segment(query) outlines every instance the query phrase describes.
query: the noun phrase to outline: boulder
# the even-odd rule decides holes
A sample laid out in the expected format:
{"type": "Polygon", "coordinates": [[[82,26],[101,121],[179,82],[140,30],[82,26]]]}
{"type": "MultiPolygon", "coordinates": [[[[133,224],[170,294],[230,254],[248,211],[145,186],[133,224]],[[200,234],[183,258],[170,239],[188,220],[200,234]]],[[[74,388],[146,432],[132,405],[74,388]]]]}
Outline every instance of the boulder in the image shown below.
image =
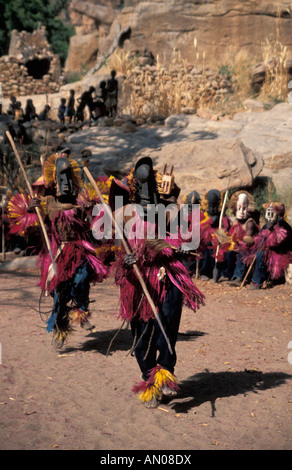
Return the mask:
{"type": "Polygon", "coordinates": [[[109,6],[99,4],[95,4],[89,1],[71,0],[70,7],[71,11],[76,12],[86,17],[92,18],[96,23],[103,24],[109,24],[109,25],[113,22],[115,11],[109,6]]]}
{"type": "Polygon", "coordinates": [[[251,85],[255,92],[259,92],[265,80],[266,72],[266,67],[265,63],[258,63],[253,67],[251,75],[251,85]]]}
{"type": "Polygon", "coordinates": [[[175,142],[169,143],[158,151],[152,149],[149,153],[158,168],[163,168],[164,164],[174,165],[175,169],[175,179],[178,186],[182,188],[185,193],[194,190],[198,191],[202,196],[209,188],[215,188],[224,191],[228,187],[231,189],[241,187],[250,187],[254,181],[255,177],[259,175],[263,167],[263,162],[261,157],[255,155],[240,142],[233,139],[201,140],[194,142],[190,140],[186,142],[175,142]],[[253,167],[250,165],[249,160],[253,156],[253,167]]]}
{"type": "MultiPolygon", "coordinates": [[[[174,115],[167,118],[164,125],[141,126],[135,125],[136,132],[123,132],[122,126],[115,125],[108,129],[100,127],[83,130],[68,137],[68,144],[72,148],[72,152],[78,155],[84,146],[90,146],[93,153],[92,168],[96,174],[102,174],[105,165],[108,171],[119,171],[124,175],[140,156],[147,155],[152,157],[157,168],[162,170],[165,164],[174,165],[175,178],[183,193],[196,189],[202,194],[212,187],[224,190],[229,184],[230,188],[251,187],[259,176],[264,181],[270,181],[280,199],[288,205],[291,200],[292,156],[290,146],[291,139],[292,107],[287,103],[281,103],[266,111],[255,110],[238,113],[231,119],[217,120],[202,118],[196,115],[174,115]]],[[[131,122],[130,114],[121,117],[131,122]]]]}
{"type": "Polygon", "coordinates": [[[91,32],[93,33],[82,35],[75,35],[70,38],[70,43],[68,55],[65,66],[65,72],[77,72],[82,70],[82,68],[86,69],[91,67],[95,64],[98,52],[99,46],[99,32],[97,31],[91,32]]]}
{"type": "Polygon", "coordinates": [[[137,129],[136,128],[135,124],[131,123],[133,122],[128,121],[126,122],[122,125],[122,131],[125,133],[127,133],[132,132],[130,133],[136,132],[137,129]]]}
{"type": "Polygon", "coordinates": [[[0,270],[1,272],[12,271],[17,271],[36,270],[37,268],[36,263],[37,257],[35,256],[23,256],[19,257],[16,257],[0,263],[0,270]]]}

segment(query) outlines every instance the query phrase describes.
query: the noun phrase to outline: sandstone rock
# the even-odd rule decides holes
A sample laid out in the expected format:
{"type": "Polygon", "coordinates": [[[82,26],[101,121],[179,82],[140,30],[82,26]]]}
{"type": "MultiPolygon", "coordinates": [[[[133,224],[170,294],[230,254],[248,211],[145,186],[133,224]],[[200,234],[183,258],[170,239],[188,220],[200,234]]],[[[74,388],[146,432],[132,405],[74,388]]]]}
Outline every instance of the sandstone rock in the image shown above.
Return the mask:
{"type": "Polygon", "coordinates": [[[220,139],[219,141],[207,140],[204,141],[171,143],[167,145],[167,149],[163,148],[157,153],[154,149],[150,155],[159,167],[163,167],[163,163],[175,164],[175,179],[179,187],[183,188],[185,192],[196,190],[201,194],[212,187],[221,190],[225,190],[228,185],[230,189],[240,187],[248,187],[252,185],[253,177],[247,164],[240,144],[231,139],[224,140],[220,139]]]}
{"type": "Polygon", "coordinates": [[[108,117],[102,117],[98,119],[97,124],[98,127],[109,127],[114,126],[114,118],[108,117]]]}
{"type": "Polygon", "coordinates": [[[182,107],[181,113],[184,114],[196,114],[197,111],[196,108],[192,107],[184,107],[183,109],[182,107]]]}
{"type": "MultiPolygon", "coordinates": [[[[100,147],[98,139],[103,138],[103,147],[108,168],[112,165],[113,169],[125,172],[145,150],[162,169],[165,163],[175,164],[175,173],[179,174],[180,182],[185,191],[193,189],[194,182],[201,191],[209,190],[211,185],[220,189],[225,188],[230,175],[231,184],[240,187],[249,187],[259,176],[272,182],[280,198],[286,201],[291,200],[291,190],[292,168],[290,164],[290,119],[292,122],[292,110],[289,104],[281,103],[269,111],[257,112],[246,112],[238,113],[234,118],[214,121],[201,118],[196,115],[182,115],[186,126],[177,128],[174,124],[180,120],[180,116],[169,117],[164,126],[144,127],[140,130],[137,125],[137,133],[122,133],[123,137],[119,137],[119,128],[115,126],[115,142],[114,147],[100,129],[96,135],[93,127],[82,138],[83,132],[74,135],[70,140],[72,145],[76,150],[90,144],[92,149],[100,147]],[[112,154],[111,160],[107,157],[112,154]],[[201,158],[196,157],[201,154],[201,158]]],[[[98,167],[101,172],[103,157],[103,151],[98,150],[98,167]]]]}
{"type": "Polygon", "coordinates": [[[135,132],[137,131],[136,127],[132,122],[129,121],[125,122],[122,126],[122,130],[124,133],[135,132]]]}
{"type": "MultiPolygon", "coordinates": [[[[291,21],[283,15],[279,15],[279,3],[272,0],[252,0],[244,2],[237,0],[196,1],[186,0],[153,0],[146,2],[139,2],[119,11],[112,24],[110,35],[119,23],[122,28],[130,25],[132,29],[131,37],[125,47],[129,50],[137,49],[142,51],[146,45],[154,56],[164,57],[169,64],[172,60],[174,46],[179,49],[183,58],[192,64],[197,53],[211,61],[223,56],[227,48],[232,45],[236,52],[244,47],[252,57],[260,57],[262,52],[262,44],[264,40],[277,30],[281,31],[281,43],[288,48],[288,54],[292,52],[291,39],[291,21]],[[198,38],[197,48],[194,47],[194,38],[198,38]]],[[[107,52],[112,39],[106,38],[100,45],[100,56],[107,52]]],[[[290,0],[283,0],[281,4],[281,11],[288,11],[291,5],[290,0]]]]}
{"type": "Polygon", "coordinates": [[[183,128],[188,126],[189,122],[187,118],[182,115],[172,115],[165,120],[165,126],[170,127],[178,127],[183,128]]]}
{"type": "MultiPolygon", "coordinates": [[[[56,138],[58,126],[50,127],[50,149],[62,139],[66,138],[66,145],[72,149],[72,156],[78,159],[83,148],[88,147],[93,151],[92,168],[97,175],[102,173],[103,167],[124,173],[133,165],[137,158],[146,152],[153,158],[156,167],[162,169],[166,163],[175,165],[178,182],[184,193],[196,189],[202,193],[211,187],[226,188],[230,176],[230,187],[250,187],[259,176],[262,180],[269,181],[276,191],[278,198],[287,204],[287,210],[292,199],[291,189],[292,173],[291,144],[292,106],[288,103],[281,103],[266,111],[252,110],[236,114],[233,119],[226,118],[222,120],[210,114],[205,118],[190,114],[185,114],[170,116],[162,126],[158,120],[156,125],[139,127],[137,118],[130,114],[121,114],[119,118],[134,125],[136,132],[123,132],[122,127],[117,126],[114,119],[107,121],[103,118],[95,126],[88,128],[86,123],[80,125],[79,130],[70,135],[68,130],[62,131],[60,138],[56,138]]],[[[38,113],[46,102],[46,95],[30,95],[23,98],[22,106],[28,97],[32,97],[38,113]]],[[[36,121],[32,126],[35,132],[38,130],[39,139],[45,148],[46,138],[43,123],[36,121]]],[[[60,98],[66,92],[47,96],[55,117],[60,98]]],[[[3,99],[3,107],[5,111],[9,101],[7,97],[3,99]]],[[[7,126],[4,119],[3,126],[7,126]]]]}
{"type": "Polygon", "coordinates": [[[205,119],[209,119],[211,118],[213,114],[211,110],[206,108],[201,108],[197,110],[197,115],[201,118],[205,119]]]}
{"type": "Polygon", "coordinates": [[[25,257],[23,256],[21,257],[20,257],[8,260],[0,264],[0,270],[5,272],[6,271],[23,271],[27,270],[36,269],[36,261],[37,257],[35,256],[29,256],[25,257]]]}
{"type": "Polygon", "coordinates": [[[162,115],[151,115],[150,118],[150,122],[153,123],[163,123],[165,121],[165,117],[162,115]]]}
{"type": "Polygon", "coordinates": [[[72,0],[70,5],[70,9],[88,17],[93,18],[96,22],[101,23],[109,24],[109,25],[113,22],[114,18],[114,13],[113,9],[107,6],[100,4],[94,4],[90,2],[83,1],[77,0],[72,0]]]}
{"type": "Polygon", "coordinates": [[[265,107],[264,103],[254,99],[247,99],[245,100],[244,100],[242,104],[243,104],[246,109],[249,109],[253,110],[258,109],[262,110],[266,108],[265,107]]]}
{"type": "Polygon", "coordinates": [[[264,165],[263,159],[260,154],[258,154],[253,151],[249,148],[248,148],[239,140],[237,141],[242,151],[244,158],[245,161],[250,173],[252,178],[252,182],[254,181],[257,176],[261,173],[264,165]]]}
{"type": "Polygon", "coordinates": [[[95,64],[97,56],[99,45],[99,33],[100,32],[96,31],[89,34],[72,36],[70,39],[70,43],[68,55],[66,62],[65,67],[66,72],[70,71],[71,72],[81,71],[83,66],[85,68],[90,68],[95,64]]]}
{"type": "Polygon", "coordinates": [[[287,76],[288,80],[288,81],[292,79],[292,60],[291,58],[286,60],[286,67],[288,78],[287,76]]]}
{"type": "Polygon", "coordinates": [[[118,127],[120,127],[126,123],[126,120],[125,119],[120,117],[116,117],[114,120],[114,125],[118,127]]]}
{"type": "Polygon", "coordinates": [[[142,126],[146,124],[146,122],[145,118],[139,116],[135,118],[136,125],[138,126],[142,126]]]}

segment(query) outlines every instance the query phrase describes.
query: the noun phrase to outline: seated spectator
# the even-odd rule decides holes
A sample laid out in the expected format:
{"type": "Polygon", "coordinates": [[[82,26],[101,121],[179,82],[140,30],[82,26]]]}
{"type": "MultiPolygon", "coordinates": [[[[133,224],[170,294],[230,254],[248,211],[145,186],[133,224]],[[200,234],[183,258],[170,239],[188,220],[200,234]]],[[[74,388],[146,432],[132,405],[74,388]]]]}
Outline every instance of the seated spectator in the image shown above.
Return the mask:
{"type": "Polygon", "coordinates": [[[7,112],[8,115],[12,116],[13,120],[15,117],[15,112],[16,98],[15,96],[11,96],[10,99],[10,101],[7,112]]]}
{"type": "Polygon", "coordinates": [[[27,99],[24,115],[24,121],[29,121],[34,120],[37,116],[35,107],[32,99],[27,99]]]}
{"type": "Polygon", "coordinates": [[[58,118],[60,122],[60,123],[64,124],[65,122],[65,118],[66,104],[66,100],[65,98],[61,98],[61,100],[60,104],[58,108],[58,118]]]}
{"type": "Polygon", "coordinates": [[[51,109],[49,105],[45,105],[44,109],[41,112],[38,117],[40,121],[47,121],[49,118],[49,113],[50,109],[51,109]]]}
{"type": "Polygon", "coordinates": [[[24,114],[21,103],[20,101],[17,101],[15,105],[15,120],[18,124],[24,122],[24,114]]]}

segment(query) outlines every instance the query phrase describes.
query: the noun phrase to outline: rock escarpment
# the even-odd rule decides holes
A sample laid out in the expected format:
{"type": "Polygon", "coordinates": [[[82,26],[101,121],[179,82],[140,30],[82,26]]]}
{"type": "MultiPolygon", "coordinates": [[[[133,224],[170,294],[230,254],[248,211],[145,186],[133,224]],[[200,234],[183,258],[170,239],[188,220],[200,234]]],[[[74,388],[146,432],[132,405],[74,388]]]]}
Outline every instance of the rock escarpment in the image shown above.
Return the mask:
{"type": "MultiPolygon", "coordinates": [[[[195,63],[198,53],[200,60],[212,61],[224,56],[226,49],[231,46],[235,50],[246,49],[252,57],[257,57],[261,60],[262,45],[263,41],[272,34],[277,35],[283,45],[287,47],[288,53],[292,58],[291,15],[291,1],[253,0],[244,1],[238,0],[159,0],[141,1],[127,0],[123,2],[86,0],[88,1],[73,0],[70,6],[71,20],[76,27],[77,37],[83,34],[91,34],[98,31],[99,36],[94,47],[102,57],[108,50],[116,34],[118,23],[123,28],[130,26],[132,31],[131,38],[126,42],[124,47],[129,50],[137,49],[142,50],[147,47],[156,55],[170,61],[174,49],[179,50],[185,60],[195,63]]],[[[72,51],[74,45],[72,41],[72,51]]]]}

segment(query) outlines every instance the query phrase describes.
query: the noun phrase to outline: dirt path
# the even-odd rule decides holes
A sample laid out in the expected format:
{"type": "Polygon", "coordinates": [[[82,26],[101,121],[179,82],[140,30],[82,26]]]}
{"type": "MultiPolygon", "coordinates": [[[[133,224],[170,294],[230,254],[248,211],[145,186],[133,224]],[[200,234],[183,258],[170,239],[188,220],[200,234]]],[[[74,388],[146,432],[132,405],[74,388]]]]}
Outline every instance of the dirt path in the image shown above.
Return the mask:
{"type": "MultiPolygon", "coordinates": [[[[184,309],[180,329],[181,333],[194,333],[190,335],[180,334],[177,345],[178,362],[175,373],[180,381],[181,391],[179,396],[163,403],[155,410],[146,409],[132,393],[130,388],[141,377],[135,359],[128,354],[132,341],[129,329],[123,328],[113,343],[110,355],[106,357],[109,343],[121,325],[115,314],[118,302],[118,292],[111,279],[91,289],[92,310],[97,332],[89,334],[79,328],[60,352],[53,349],[50,335],[44,330],[45,324],[37,312],[40,292],[37,286],[38,275],[32,271],[24,273],[0,273],[0,338],[2,357],[0,368],[0,449],[47,450],[51,449],[70,450],[175,450],[292,449],[292,359],[287,345],[292,339],[292,290],[290,285],[277,286],[269,290],[253,291],[233,289],[225,285],[197,282],[198,287],[206,294],[206,305],[195,314],[184,309]]],[[[41,304],[44,311],[49,309],[50,299],[41,304]]]]}

